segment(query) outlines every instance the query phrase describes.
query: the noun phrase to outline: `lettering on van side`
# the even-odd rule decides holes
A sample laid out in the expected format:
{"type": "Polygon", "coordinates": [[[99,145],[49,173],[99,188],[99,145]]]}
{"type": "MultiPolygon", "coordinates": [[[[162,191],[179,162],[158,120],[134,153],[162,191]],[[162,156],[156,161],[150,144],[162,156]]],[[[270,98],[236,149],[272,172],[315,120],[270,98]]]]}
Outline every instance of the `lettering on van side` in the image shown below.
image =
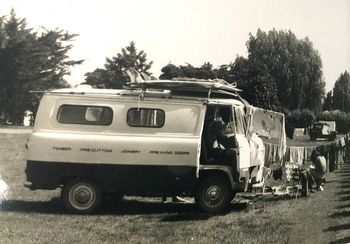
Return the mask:
{"type": "Polygon", "coordinates": [[[122,153],[126,153],[137,154],[141,153],[141,150],[131,150],[125,149],[120,152],[122,153]]]}
{"type": "Polygon", "coordinates": [[[173,151],[164,151],[152,150],[148,153],[153,154],[161,154],[172,155],[173,153],[173,151]]]}
{"type": "Polygon", "coordinates": [[[101,153],[112,153],[112,149],[96,148],[80,148],[80,151],[83,152],[101,153]]]}
{"type": "Polygon", "coordinates": [[[62,151],[71,151],[71,147],[67,147],[57,146],[53,146],[52,148],[53,150],[62,151]]]}
{"type": "Polygon", "coordinates": [[[155,154],[170,155],[190,155],[190,152],[186,151],[164,151],[152,150],[148,152],[151,154],[155,154]]]}
{"type": "Polygon", "coordinates": [[[191,153],[187,151],[175,151],[174,154],[177,155],[188,155],[191,153]]]}

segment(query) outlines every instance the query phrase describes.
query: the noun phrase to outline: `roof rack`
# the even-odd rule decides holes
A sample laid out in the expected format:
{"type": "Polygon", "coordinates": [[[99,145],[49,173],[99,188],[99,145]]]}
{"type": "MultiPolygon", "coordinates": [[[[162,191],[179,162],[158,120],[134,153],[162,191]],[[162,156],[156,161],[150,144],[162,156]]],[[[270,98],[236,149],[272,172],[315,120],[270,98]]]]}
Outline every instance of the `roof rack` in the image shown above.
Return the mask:
{"type": "Polygon", "coordinates": [[[157,80],[143,81],[136,83],[137,82],[127,84],[126,88],[139,88],[148,89],[152,88],[157,89],[180,90],[181,89],[197,91],[198,90],[210,90],[208,89],[217,90],[221,90],[236,93],[242,90],[238,89],[236,83],[231,84],[222,79],[208,80],[188,78],[184,79],[177,78],[172,80],[157,80]]]}
{"type": "Polygon", "coordinates": [[[230,84],[224,80],[220,79],[210,80],[187,78],[178,78],[171,80],[155,80],[135,82],[128,83],[123,89],[93,89],[91,86],[85,85],[74,88],[67,88],[48,91],[31,91],[35,93],[74,94],[81,95],[87,95],[85,94],[94,95],[117,96],[131,96],[154,97],[161,97],[165,98],[176,97],[195,99],[205,100],[221,98],[236,99],[243,100],[238,93],[241,90],[237,88],[236,83],[230,84]]]}
{"type": "Polygon", "coordinates": [[[205,97],[209,98],[213,96],[216,97],[236,97],[240,95],[236,94],[241,90],[237,88],[236,83],[230,84],[224,80],[220,79],[210,80],[199,79],[189,78],[176,78],[172,80],[159,80],[143,81],[135,83],[129,83],[123,88],[128,89],[139,89],[148,90],[152,89],[161,90],[170,90],[173,95],[196,96],[205,97]]]}

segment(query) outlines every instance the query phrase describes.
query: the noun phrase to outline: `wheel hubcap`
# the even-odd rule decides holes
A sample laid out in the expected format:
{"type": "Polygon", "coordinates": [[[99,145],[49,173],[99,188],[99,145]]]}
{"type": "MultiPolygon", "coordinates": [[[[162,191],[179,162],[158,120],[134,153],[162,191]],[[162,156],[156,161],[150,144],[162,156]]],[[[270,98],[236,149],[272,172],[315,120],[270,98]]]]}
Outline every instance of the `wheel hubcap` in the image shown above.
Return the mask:
{"type": "Polygon", "coordinates": [[[89,193],[90,192],[83,191],[81,191],[77,193],[75,197],[75,199],[78,203],[83,204],[87,202],[88,202],[91,197],[89,193]]]}
{"type": "Polygon", "coordinates": [[[205,195],[206,201],[209,205],[215,205],[219,203],[221,201],[222,197],[222,191],[220,187],[216,186],[212,186],[208,188],[205,195]]]}
{"type": "Polygon", "coordinates": [[[94,203],[96,198],[96,194],[94,189],[91,185],[84,183],[80,183],[82,184],[77,184],[72,187],[69,194],[69,200],[73,207],[80,210],[84,210],[90,208],[94,203]]]}

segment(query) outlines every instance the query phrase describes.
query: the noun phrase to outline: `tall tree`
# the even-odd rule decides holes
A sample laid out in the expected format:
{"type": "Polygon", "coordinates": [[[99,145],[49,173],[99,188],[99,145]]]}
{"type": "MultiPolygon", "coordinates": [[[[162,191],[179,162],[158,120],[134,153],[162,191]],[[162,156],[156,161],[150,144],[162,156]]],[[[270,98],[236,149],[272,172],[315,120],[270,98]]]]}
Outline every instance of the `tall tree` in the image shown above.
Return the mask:
{"type": "Polygon", "coordinates": [[[117,55],[111,58],[106,58],[106,62],[103,69],[97,69],[92,72],[85,73],[86,79],[86,83],[100,88],[122,88],[124,84],[130,81],[128,75],[124,72],[128,69],[132,68],[139,72],[139,73],[143,73],[149,76],[152,74],[148,71],[151,67],[153,62],[148,62],[146,53],[143,51],[137,51],[136,47],[135,42],[130,42],[129,46],[122,48],[120,53],[117,53],[117,55]]]}
{"type": "Polygon", "coordinates": [[[346,70],[345,72],[341,74],[335,83],[333,90],[333,97],[332,95],[333,104],[332,109],[338,109],[345,112],[350,112],[350,76],[349,74],[346,70]]]}
{"type": "Polygon", "coordinates": [[[33,30],[27,27],[26,20],[22,18],[17,18],[13,9],[10,16],[5,16],[0,19],[0,114],[2,118],[10,121],[16,124],[22,124],[24,113],[27,109],[35,112],[40,97],[36,94],[30,94],[30,90],[44,90],[70,86],[64,79],[65,75],[69,74],[69,67],[73,65],[80,64],[82,60],[76,61],[68,60],[67,52],[73,47],[69,44],[76,35],[67,33],[61,30],[49,30],[43,29],[41,33],[33,32],[33,30]]]}
{"type": "Polygon", "coordinates": [[[247,43],[248,51],[248,59],[254,63],[264,65],[271,76],[276,83],[279,99],[282,107],[291,110],[308,108],[315,112],[320,111],[322,100],[324,96],[324,88],[325,84],[322,78],[322,63],[319,53],[314,49],[312,44],[307,38],[300,40],[290,31],[286,32],[273,30],[266,33],[258,29],[256,36],[251,35],[247,43]]]}
{"type": "Polygon", "coordinates": [[[237,57],[235,61],[227,72],[229,75],[228,77],[237,82],[238,87],[243,90],[242,95],[248,102],[255,106],[276,111],[280,110],[280,105],[277,93],[277,89],[275,81],[264,64],[259,63],[255,63],[253,59],[252,60],[246,59],[242,57],[237,57]]]}
{"type": "Polygon", "coordinates": [[[327,94],[323,104],[323,111],[328,111],[332,110],[334,105],[333,104],[333,96],[332,91],[329,91],[327,94]]]}
{"type": "Polygon", "coordinates": [[[322,63],[319,53],[314,49],[312,43],[307,38],[300,40],[290,31],[289,32],[272,30],[267,33],[259,29],[255,37],[251,34],[247,43],[248,53],[248,58],[240,57],[236,57],[235,62],[227,65],[222,65],[217,69],[213,69],[211,63],[205,63],[201,68],[196,68],[189,64],[177,67],[171,64],[163,68],[161,78],[172,78],[177,75],[195,78],[221,78],[231,83],[236,81],[239,88],[243,88],[243,94],[246,99],[254,105],[269,109],[285,111],[309,109],[315,112],[319,112],[322,108],[322,103],[325,93],[325,84],[322,77],[322,63]]]}

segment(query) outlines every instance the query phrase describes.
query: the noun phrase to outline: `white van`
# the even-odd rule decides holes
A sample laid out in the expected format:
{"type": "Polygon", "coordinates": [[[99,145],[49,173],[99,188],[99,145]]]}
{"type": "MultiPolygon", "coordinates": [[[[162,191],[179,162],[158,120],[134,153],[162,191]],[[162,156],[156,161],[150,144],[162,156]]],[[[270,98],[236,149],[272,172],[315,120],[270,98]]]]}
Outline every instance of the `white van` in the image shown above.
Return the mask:
{"type": "Polygon", "coordinates": [[[28,150],[25,186],[33,190],[62,188],[62,200],[68,210],[79,213],[90,213],[100,205],[103,194],[150,196],[172,196],[177,195],[194,196],[197,203],[202,210],[208,212],[219,212],[225,210],[237,192],[244,191],[251,180],[261,181],[261,173],[263,165],[264,149],[261,139],[248,130],[248,120],[246,102],[238,96],[236,88],[219,81],[151,81],[136,84],[124,90],[91,89],[87,88],[62,89],[44,93],[36,117],[33,132],[27,145],[28,150]],[[230,120],[226,129],[229,144],[226,148],[217,141],[207,142],[207,137],[211,132],[206,131],[209,124],[214,122],[221,123],[219,116],[221,110],[225,110],[230,120]]]}

